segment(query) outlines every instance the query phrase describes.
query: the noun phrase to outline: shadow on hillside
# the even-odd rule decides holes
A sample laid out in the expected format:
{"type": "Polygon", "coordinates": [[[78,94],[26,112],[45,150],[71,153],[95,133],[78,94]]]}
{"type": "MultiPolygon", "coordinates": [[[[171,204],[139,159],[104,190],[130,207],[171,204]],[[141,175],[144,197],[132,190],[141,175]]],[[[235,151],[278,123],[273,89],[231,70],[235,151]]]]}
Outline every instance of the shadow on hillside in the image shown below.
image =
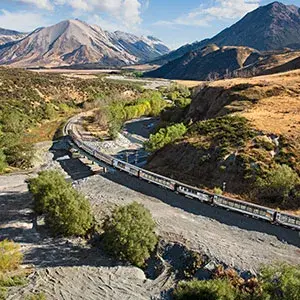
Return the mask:
{"type": "Polygon", "coordinates": [[[188,198],[152,184],[147,183],[142,180],[137,179],[123,172],[121,173],[117,172],[115,173],[108,173],[102,176],[114,182],[146,195],[156,198],[169,205],[182,209],[187,212],[192,214],[210,218],[227,225],[233,226],[250,231],[255,231],[265,233],[276,237],[281,241],[300,247],[300,243],[299,232],[281,226],[277,226],[264,221],[251,218],[238,213],[231,212],[221,208],[212,206],[193,199],[188,198]]]}

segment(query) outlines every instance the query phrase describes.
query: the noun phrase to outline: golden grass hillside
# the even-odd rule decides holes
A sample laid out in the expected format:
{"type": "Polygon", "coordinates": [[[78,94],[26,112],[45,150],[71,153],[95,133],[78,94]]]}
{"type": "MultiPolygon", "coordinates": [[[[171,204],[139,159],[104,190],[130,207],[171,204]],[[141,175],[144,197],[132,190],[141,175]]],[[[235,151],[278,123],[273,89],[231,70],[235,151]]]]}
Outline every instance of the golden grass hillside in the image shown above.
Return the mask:
{"type": "Polygon", "coordinates": [[[286,201],[259,199],[256,190],[258,180],[267,178],[268,174],[276,173],[280,166],[287,165],[296,175],[291,178],[299,178],[300,172],[300,70],[280,74],[248,78],[240,78],[204,83],[196,88],[192,102],[185,116],[185,123],[187,127],[187,133],[180,139],[162,148],[153,154],[148,164],[149,169],[200,187],[212,190],[216,187],[221,187],[226,182],[226,191],[230,194],[261,204],[296,210],[300,208],[300,185],[295,184],[295,189],[289,195],[286,201]]]}

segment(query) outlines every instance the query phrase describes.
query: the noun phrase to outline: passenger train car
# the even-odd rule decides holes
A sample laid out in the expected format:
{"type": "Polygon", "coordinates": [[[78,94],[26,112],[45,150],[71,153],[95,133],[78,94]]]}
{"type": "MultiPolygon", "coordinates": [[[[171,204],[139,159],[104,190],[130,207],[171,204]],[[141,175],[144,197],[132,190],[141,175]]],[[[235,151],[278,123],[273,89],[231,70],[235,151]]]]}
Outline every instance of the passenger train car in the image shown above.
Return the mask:
{"type": "Polygon", "coordinates": [[[105,163],[118,169],[126,172],[131,175],[165,188],[203,202],[247,215],[255,218],[282,225],[287,226],[293,229],[300,230],[300,217],[284,213],[265,207],[250,203],[213,194],[194,187],[190,186],[169,178],[140,168],[115,158],[109,155],[99,152],[83,142],[69,129],[67,132],[77,147],[83,150],[90,155],[105,163]]]}

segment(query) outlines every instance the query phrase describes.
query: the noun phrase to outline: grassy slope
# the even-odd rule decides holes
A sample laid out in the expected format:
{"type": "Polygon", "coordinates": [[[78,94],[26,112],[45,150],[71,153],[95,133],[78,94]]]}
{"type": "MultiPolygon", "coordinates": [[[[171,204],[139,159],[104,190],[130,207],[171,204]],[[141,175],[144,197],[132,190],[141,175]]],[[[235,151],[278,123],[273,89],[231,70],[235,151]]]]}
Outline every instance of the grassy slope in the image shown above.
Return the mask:
{"type": "MultiPolygon", "coordinates": [[[[57,74],[48,74],[31,72],[19,69],[0,68],[0,145],[4,145],[3,148],[8,150],[13,140],[17,141],[18,149],[16,148],[16,152],[22,153],[23,150],[19,146],[53,139],[57,137],[59,130],[70,116],[84,109],[89,109],[115,99],[126,98],[127,94],[134,95],[139,94],[138,88],[129,84],[111,82],[107,80],[102,76],[94,76],[86,78],[68,76],[64,76],[57,74]]],[[[9,167],[19,167],[19,158],[14,154],[15,159],[10,158],[9,167]]],[[[8,151],[11,158],[13,147],[5,152],[6,158],[8,151]]],[[[24,163],[24,168],[29,165],[24,163]]]]}
{"type": "Polygon", "coordinates": [[[239,79],[225,80],[213,82],[199,88],[193,100],[186,118],[188,120],[193,120],[193,124],[184,138],[172,144],[168,145],[153,155],[147,167],[154,171],[177,178],[191,184],[212,189],[217,186],[221,187],[223,182],[227,181],[227,191],[237,196],[246,197],[251,201],[255,201],[251,194],[255,179],[274,167],[277,163],[290,165],[300,175],[300,71],[261,77],[256,77],[249,79],[239,79]],[[247,120],[245,124],[226,117],[222,119],[215,118],[234,115],[243,117],[247,120]],[[247,132],[252,132],[249,136],[247,132]]]}

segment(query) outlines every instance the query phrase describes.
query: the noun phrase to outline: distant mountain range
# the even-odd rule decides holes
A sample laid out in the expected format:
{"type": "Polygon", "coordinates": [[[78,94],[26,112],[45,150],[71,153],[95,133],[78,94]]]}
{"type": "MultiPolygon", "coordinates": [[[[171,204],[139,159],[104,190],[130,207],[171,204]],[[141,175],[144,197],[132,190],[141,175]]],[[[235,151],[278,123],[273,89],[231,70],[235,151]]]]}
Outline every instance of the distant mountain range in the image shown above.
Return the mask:
{"type": "MultiPolygon", "coordinates": [[[[40,28],[25,36],[20,34],[21,39],[17,38],[18,33],[14,34],[16,38],[7,39],[8,43],[0,45],[0,64],[18,67],[54,67],[86,64],[91,63],[96,63],[100,66],[112,66],[117,67],[151,60],[169,52],[169,48],[159,40],[153,37],[138,37],[134,35],[120,31],[112,32],[104,31],[100,27],[88,25],[87,23],[77,20],[66,20],[50,27],[40,28]]],[[[13,36],[11,33],[4,36],[13,36]]],[[[13,32],[5,30],[6,33],[13,32]]]]}
{"type": "Polygon", "coordinates": [[[0,28],[0,45],[10,42],[14,42],[13,41],[19,40],[26,36],[26,34],[11,30],[7,30],[7,29],[0,28]]]}
{"type": "Polygon", "coordinates": [[[266,74],[267,69],[270,74],[270,66],[274,67],[273,71],[278,70],[292,68],[297,68],[299,63],[296,57],[300,57],[300,52],[295,52],[295,49],[300,49],[300,9],[292,5],[287,6],[279,2],[275,2],[266,6],[263,6],[249,13],[237,23],[223,31],[211,39],[208,39],[188,45],[186,45],[159,58],[151,63],[158,64],[163,64],[163,66],[145,75],[152,77],[159,77],[171,79],[203,80],[230,77],[234,74],[238,76],[266,74]],[[288,63],[288,62],[295,59],[294,62],[288,63]],[[285,63],[285,67],[280,66],[285,63]]]}
{"type": "Polygon", "coordinates": [[[259,8],[249,13],[239,21],[230,27],[224,30],[212,38],[203,40],[192,44],[185,45],[176,50],[169,53],[153,61],[152,63],[161,65],[178,58],[189,52],[199,49],[211,44],[215,44],[219,46],[244,46],[256,49],[262,51],[278,50],[286,48],[296,49],[300,49],[300,8],[293,5],[285,5],[279,2],[274,2],[268,5],[259,7],[259,8]]]}

